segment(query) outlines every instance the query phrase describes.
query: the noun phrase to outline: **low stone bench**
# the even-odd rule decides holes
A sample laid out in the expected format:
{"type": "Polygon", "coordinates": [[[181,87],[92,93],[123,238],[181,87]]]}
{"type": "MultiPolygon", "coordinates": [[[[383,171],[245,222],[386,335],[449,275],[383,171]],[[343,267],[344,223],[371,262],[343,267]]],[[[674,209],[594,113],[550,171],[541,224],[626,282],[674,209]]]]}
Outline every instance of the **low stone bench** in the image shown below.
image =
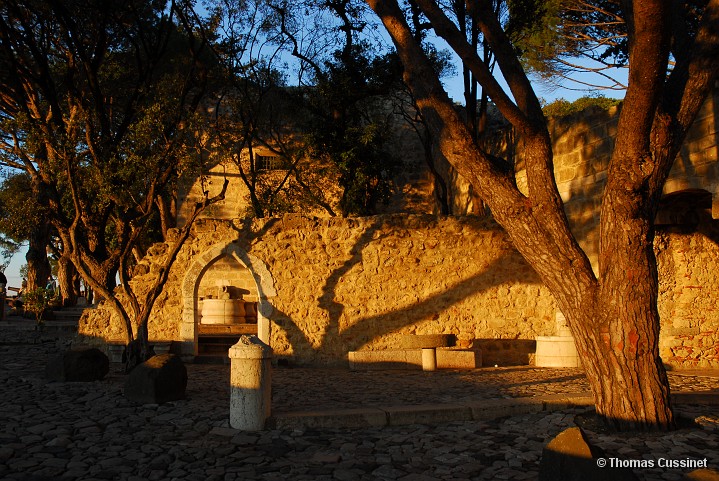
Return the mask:
{"type": "Polygon", "coordinates": [[[422,334],[420,335],[401,335],[399,342],[399,347],[406,349],[421,349],[421,366],[424,371],[433,371],[438,369],[436,348],[450,347],[456,345],[456,337],[451,334],[422,334]]]}
{"type": "Polygon", "coordinates": [[[407,369],[421,368],[426,371],[433,371],[437,369],[474,369],[482,366],[481,350],[452,349],[456,344],[456,336],[452,334],[405,334],[398,337],[397,344],[398,349],[388,349],[373,351],[350,351],[349,356],[350,370],[407,369]]]}
{"type": "Polygon", "coordinates": [[[423,369],[422,349],[431,349],[435,352],[437,369],[475,369],[482,366],[482,354],[480,350],[476,349],[434,348],[419,348],[417,349],[375,350],[352,351],[348,352],[350,370],[374,370],[397,369],[423,369]]]}

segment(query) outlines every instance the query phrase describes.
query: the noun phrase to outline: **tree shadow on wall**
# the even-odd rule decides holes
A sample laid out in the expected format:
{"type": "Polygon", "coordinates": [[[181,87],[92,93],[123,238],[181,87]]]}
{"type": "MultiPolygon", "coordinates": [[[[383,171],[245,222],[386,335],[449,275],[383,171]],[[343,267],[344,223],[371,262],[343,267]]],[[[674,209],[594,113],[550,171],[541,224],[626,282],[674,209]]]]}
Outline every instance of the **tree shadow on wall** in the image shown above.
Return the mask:
{"type": "Polygon", "coordinates": [[[253,217],[247,217],[239,219],[234,219],[230,226],[238,234],[238,240],[244,240],[251,239],[250,245],[260,241],[275,225],[281,222],[281,218],[274,217],[267,220],[263,223],[261,228],[256,232],[252,232],[253,217]],[[239,221],[239,225],[235,223],[239,221]]]}
{"type": "MultiPolygon", "coordinates": [[[[329,342],[331,346],[333,341],[340,338],[339,327],[339,322],[344,312],[345,308],[344,304],[336,301],[336,290],[343,276],[349,272],[353,267],[363,261],[363,257],[362,252],[373,240],[375,233],[379,232],[383,220],[379,217],[375,217],[371,226],[362,233],[355,243],[350,251],[351,258],[346,261],[339,268],[335,269],[327,279],[322,289],[322,294],[318,300],[318,306],[330,314],[330,319],[328,328],[323,340],[323,346],[329,342]]],[[[379,242],[383,238],[387,237],[387,234],[381,234],[375,239],[379,242]]]]}
{"type": "MultiPolygon", "coordinates": [[[[505,251],[476,274],[457,282],[441,292],[437,292],[420,301],[407,306],[368,316],[356,320],[340,333],[340,323],[347,306],[337,300],[337,291],[342,278],[354,267],[364,260],[363,252],[370,244],[378,242],[391,234],[377,235],[381,230],[382,218],[377,218],[372,225],[363,232],[350,250],[350,257],[329,275],[322,289],[322,294],[318,299],[318,307],[328,313],[329,319],[325,332],[320,334],[321,339],[319,343],[304,331],[301,326],[286,313],[276,310],[274,319],[287,333],[288,340],[296,352],[313,352],[317,355],[325,354],[332,359],[344,355],[349,351],[357,350],[379,336],[394,332],[404,327],[426,320],[428,312],[438,314],[474,295],[506,283],[512,283],[520,280],[515,272],[505,268],[499,268],[514,251],[510,250],[505,251]]],[[[530,278],[525,277],[522,281],[529,284],[541,284],[539,278],[532,273],[530,278]]],[[[389,257],[394,254],[390,251],[384,251],[389,257]]],[[[524,272],[532,272],[528,265],[524,272]]]]}
{"type": "MultiPolygon", "coordinates": [[[[510,255],[515,255],[515,251],[506,251],[479,272],[415,303],[358,319],[346,328],[340,324],[348,307],[338,300],[338,288],[343,277],[364,260],[365,249],[374,242],[380,242],[389,234],[380,234],[383,218],[375,218],[373,223],[359,237],[349,252],[350,257],[327,278],[318,301],[318,306],[330,316],[325,332],[309,336],[302,330],[302,326],[283,313],[284,325],[292,342],[317,354],[326,353],[332,358],[340,354],[335,349],[341,349],[345,352],[358,349],[379,336],[390,333],[425,320],[428,312],[440,313],[474,295],[506,283],[542,284],[540,279],[528,266],[522,272],[532,272],[532,278],[500,268],[510,255]]],[[[590,159],[585,163],[558,165],[564,168],[571,168],[571,174],[563,184],[566,199],[565,207],[573,233],[589,256],[597,254],[599,207],[605,183],[604,176],[613,146],[613,139],[607,135],[609,124],[616,122],[616,118],[605,112],[579,116],[571,121],[556,123],[553,127],[552,138],[565,141],[560,153],[570,158],[590,159]]],[[[521,139],[513,137],[506,144],[506,156],[521,163],[521,139]]],[[[390,247],[381,252],[388,257],[396,255],[390,247]]]]}

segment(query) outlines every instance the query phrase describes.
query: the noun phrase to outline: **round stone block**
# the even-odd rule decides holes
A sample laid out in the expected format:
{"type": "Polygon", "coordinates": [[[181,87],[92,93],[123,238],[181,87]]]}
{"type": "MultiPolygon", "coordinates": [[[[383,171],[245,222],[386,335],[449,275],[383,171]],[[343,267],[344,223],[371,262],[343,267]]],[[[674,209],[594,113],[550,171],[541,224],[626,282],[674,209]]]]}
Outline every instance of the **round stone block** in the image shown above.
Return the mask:
{"type": "Polygon", "coordinates": [[[399,342],[400,345],[396,348],[403,349],[418,349],[444,347],[451,347],[455,345],[456,341],[456,336],[453,334],[425,334],[423,335],[402,335],[399,342]]]}

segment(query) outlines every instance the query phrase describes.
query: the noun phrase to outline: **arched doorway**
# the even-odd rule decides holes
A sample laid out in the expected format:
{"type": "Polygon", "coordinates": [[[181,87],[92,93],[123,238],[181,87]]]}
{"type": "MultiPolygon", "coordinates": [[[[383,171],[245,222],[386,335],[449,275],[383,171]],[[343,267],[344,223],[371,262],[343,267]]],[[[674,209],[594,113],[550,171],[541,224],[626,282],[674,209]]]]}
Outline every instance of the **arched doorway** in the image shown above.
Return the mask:
{"type": "MultiPolygon", "coordinates": [[[[250,320],[244,328],[248,332],[255,331],[260,339],[270,345],[270,327],[269,318],[273,310],[270,299],[276,295],[272,278],[265,264],[259,259],[243,250],[234,242],[216,244],[195,258],[185,274],[182,287],[183,314],[180,329],[183,355],[198,356],[200,344],[203,335],[201,321],[201,298],[220,295],[221,287],[230,287],[235,296],[239,293],[249,303],[256,307],[254,315],[247,316],[250,320]]],[[[233,332],[228,332],[226,337],[239,336],[243,329],[235,328],[233,332]]]]}
{"type": "Polygon", "coordinates": [[[712,213],[713,197],[712,193],[702,189],[686,189],[669,193],[662,197],[655,221],[655,226],[687,226],[687,228],[694,228],[701,223],[712,220],[712,213]]]}

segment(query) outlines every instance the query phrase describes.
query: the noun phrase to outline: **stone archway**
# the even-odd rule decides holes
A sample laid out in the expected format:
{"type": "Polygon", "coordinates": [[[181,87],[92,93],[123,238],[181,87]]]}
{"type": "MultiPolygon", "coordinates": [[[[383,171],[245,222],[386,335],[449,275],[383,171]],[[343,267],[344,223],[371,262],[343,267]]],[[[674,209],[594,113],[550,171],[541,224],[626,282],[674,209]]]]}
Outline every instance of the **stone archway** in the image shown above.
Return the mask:
{"type": "Polygon", "coordinates": [[[263,261],[248,253],[233,242],[222,242],[214,245],[193,260],[185,275],[182,285],[182,317],[180,328],[181,351],[183,355],[197,355],[198,343],[198,326],[200,315],[198,305],[198,289],[203,275],[211,265],[221,257],[226,256],[230,257],[248,269],[252,275],[258,295],[257,316],[258,337],[265,343],[270,344],[270,325],[269,318],[272,313],[273,309],[270,299],[276,296],[273,278],[263,261]]]}
{"type": "Polygon", "coordinates": [[[695,225],[699,224],[701,220],[715,219],[713,206],[715,196],[709,191],[702,189],[683,189],[681,190],[666,192],[660,200],[660,205],[655,220],[655,226],[678,225],[695,225]]]}

